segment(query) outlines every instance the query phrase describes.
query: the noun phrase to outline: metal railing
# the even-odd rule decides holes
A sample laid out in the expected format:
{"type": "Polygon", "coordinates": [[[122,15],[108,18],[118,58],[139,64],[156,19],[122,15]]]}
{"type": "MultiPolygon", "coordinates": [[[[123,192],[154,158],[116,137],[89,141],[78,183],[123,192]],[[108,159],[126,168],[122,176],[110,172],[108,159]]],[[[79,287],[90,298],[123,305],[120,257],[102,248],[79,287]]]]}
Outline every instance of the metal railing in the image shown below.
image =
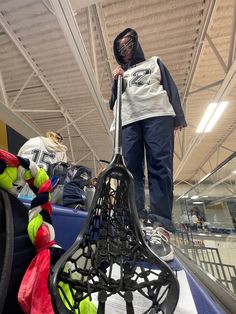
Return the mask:
{"type": "Polygon", "coordinates": [[[234,152],[201,180],[182,195],[176,198],[173,211],[177,231],[173,238],[173,243],[183,253],[200,267],[203,271],[229,290],[230,293],[236,294],[236,198],[236,152],[234,152]]]}

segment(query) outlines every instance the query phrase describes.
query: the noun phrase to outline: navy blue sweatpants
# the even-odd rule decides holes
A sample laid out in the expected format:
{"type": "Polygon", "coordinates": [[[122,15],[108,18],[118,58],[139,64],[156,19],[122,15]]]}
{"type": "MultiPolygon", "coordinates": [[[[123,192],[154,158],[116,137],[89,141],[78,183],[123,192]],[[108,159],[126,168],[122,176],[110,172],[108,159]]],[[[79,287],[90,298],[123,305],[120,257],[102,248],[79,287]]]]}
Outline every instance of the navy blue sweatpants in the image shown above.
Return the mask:
{"type": "Polygon", "coordinates": [[[145,193],[144,189],[145,185],[144,162],[144,152],[146,152],[146,156],[148,175],[148,180],[150,200],[150,213],[159,218],[158,220],[163,221],[163,225],[171,223],[173,199],[173,163],[174,129],[174,118],[166,115],[161,117],[156,117],[143,120],[127,125],[122,128],[122,148],[125,161],[127,167],[134,177],[135,189],[135,194],[136,204],[138,212],[145,208],[145,193]]]}

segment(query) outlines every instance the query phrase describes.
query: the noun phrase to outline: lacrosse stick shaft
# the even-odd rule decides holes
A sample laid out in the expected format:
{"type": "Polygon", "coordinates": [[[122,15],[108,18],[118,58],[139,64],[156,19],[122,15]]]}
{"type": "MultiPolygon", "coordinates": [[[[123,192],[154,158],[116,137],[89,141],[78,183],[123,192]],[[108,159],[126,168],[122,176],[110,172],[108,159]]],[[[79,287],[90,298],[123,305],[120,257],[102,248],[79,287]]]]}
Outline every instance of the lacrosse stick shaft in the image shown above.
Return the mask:
{"type": "Polygon", "coordinates": [[[122,152],[122,135],[121,130],[122,126],[121,115],[121,110],[122,102],[121,97],[122,99],[122,83],[123,79],[121,75],[119,75],[117,85],[117,99],[116,103],[115,122],[115,127],[114,146],[114,155],[120,154],[121,156],[122,152]]]}

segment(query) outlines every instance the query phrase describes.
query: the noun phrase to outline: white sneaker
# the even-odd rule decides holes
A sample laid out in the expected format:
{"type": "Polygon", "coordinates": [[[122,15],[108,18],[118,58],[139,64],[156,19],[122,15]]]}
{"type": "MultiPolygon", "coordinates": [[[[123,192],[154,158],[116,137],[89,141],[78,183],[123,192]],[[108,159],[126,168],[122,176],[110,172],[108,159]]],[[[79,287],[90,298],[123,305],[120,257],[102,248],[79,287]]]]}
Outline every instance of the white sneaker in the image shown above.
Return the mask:
{"type": "Polygon", "coordinates": [[[157,228],[149,227],[145,227],[144,226],[143,231],[145,235],[145,238],[148,243],[150,247],[158,257],[165,261],[170,261],[174,259],[174,252],[173,248],[170,244],[170,232],[165,229],[162,227],[155,227],[157,228]]]}

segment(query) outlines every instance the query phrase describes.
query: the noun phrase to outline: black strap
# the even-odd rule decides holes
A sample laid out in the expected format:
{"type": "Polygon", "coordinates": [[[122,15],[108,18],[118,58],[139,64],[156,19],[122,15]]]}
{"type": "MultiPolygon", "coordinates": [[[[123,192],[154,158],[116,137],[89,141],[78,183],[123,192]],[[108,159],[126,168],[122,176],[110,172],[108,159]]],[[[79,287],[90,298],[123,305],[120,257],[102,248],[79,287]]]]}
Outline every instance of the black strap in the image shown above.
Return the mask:
{"type": "Polygon", "coordinates": [[[126,302],[126,308],[127,314],[135,314],[132,301],[133,301],[133,295],[131,291],[126,291],[124,295],[124,298],[126,302]]]}
{"type": "Polygon", "coordinates": [[[104,291],[100,291],[98,294],[98,300],[99,302],[97,314],[105,314],[105,303],[107,299],[107,295],[106,291],[102,290],[104,291]]]}

